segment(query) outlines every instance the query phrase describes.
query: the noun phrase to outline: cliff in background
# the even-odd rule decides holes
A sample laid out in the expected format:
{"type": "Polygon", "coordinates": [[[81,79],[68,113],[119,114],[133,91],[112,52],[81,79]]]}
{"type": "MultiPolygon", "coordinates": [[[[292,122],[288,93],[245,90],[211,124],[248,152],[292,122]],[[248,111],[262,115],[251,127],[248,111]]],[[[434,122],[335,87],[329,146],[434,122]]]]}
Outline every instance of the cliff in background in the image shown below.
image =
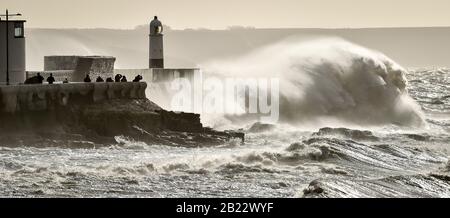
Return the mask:
{"type": "MultiPolygon", "coordinates": [[[[209,61],[242,55],[260,47],[274,43],[287,38],[298,38],[306,40],[317,37],[340,37],[363,46],[383,52],[397,62],[406,67],[429,67],[433,66],[450,67],[450,44],[448,40],[450,36],[450,27],[429,27],[425,28],[379,28],[357,29],[262,29],[242,28],[233,28],[229,30],[208,30],[204,29],[170,30],[166,28],[164,34],[164,42],[165,64],[169,67],[193,67],[209,61]]],[[[127,69],[148,68],[148,25],[144,25],[138,28],[129,30],[103,29],[26,29],[27,45],[27,70],[43,70],[43,56],[48,55],[105,55],[117,57],[115,67],[127,69]]]]}
{"type": "Polygon", "coordinates": [[[5,86],[0,86],[0,143],[4,146],[93,146],[115,144],[115,136],[123,136],[133,140],[143,141],[149,144],[161,144],[179,146],[200,146],[220,144],[236,136],[243,139],[243,135],[232,133],[218,132],[202,127],[199,114],[187,113],[178,113],[166,111],[146,98],[145,91],[147,84],[143,82],[135,83],[73,83],[69,84],[5,86]]]}

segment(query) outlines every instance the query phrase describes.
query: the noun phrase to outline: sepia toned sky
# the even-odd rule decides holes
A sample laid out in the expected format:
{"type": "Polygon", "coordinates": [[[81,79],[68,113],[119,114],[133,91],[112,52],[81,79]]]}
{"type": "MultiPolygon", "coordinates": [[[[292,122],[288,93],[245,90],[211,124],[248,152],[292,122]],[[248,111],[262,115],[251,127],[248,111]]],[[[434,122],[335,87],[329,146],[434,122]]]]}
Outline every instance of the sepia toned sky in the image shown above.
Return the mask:
{"type": "Polygon", "coordinates": [[[196,28],[222,29],[232,26],[250,26],[260,28],[296,28],[303,27],[336,28],[385,27],[450,26],[450,0],[0,0],[0,10],[7,8],[12,12],[21,12],[27,20],[27,27],[56,28],[110,28],[129,29],[148,22],[152,19],[154,15],[158,15],[163,23],[175,29],[196,28]]]}

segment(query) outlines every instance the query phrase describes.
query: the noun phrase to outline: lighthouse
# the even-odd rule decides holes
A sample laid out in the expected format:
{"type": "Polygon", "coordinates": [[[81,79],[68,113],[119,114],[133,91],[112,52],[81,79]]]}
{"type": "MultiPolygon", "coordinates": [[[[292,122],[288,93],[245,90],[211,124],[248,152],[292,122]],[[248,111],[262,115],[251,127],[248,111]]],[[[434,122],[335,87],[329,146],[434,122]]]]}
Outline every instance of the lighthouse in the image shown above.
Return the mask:
{"type": "Polygon", "coordinates": [[[150,24],[149,45],[149,68],[164,68],[163,43],[163,33],[162,35],[163,28],[162,23],[158,20],[157,16],[154,16],[154,18],[151,22],[150,24]]]}

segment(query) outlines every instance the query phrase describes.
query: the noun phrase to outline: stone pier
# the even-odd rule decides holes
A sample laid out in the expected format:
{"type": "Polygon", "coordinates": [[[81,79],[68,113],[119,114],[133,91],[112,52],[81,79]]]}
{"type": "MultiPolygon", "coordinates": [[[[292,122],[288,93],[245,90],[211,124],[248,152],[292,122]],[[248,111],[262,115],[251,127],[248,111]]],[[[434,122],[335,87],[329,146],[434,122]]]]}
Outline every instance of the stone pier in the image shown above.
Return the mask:
{"type": "Polygon", "coordinates": [[[57,146],[86,141],[93,142],[98,145],[108,145],[116,143],[115,136],[124,136],[132,140],[144,141],[149,144],[161,144],[177,146],[186,146],[190,147],[219,145],[233,138],[239,138],[244,142],[244,135],[240,133],[215,131],[202,125],[199,114],[167,111],[146,98],[145,91],[148,83],[142,82],[104,82],[100,83],[85,83],[18,85],[0,86],[0,146],[57,146]]]}
{"type": "Polygon", "coordinates": [[[64,106],[68,104],[73,99],[77,98],[77,101],[82,101],[78,104],[87,104],[100,102],[109,99],[146,99],[145,92],[147,85],[145,82],[127,82],[123,83],[86,83],[50,84],[20,85],[0,86],[0,112],[5,112],[12,113],[22,111],[32,111],[47,110],[49,106],[53,106],[57,105],[64,106]]]}

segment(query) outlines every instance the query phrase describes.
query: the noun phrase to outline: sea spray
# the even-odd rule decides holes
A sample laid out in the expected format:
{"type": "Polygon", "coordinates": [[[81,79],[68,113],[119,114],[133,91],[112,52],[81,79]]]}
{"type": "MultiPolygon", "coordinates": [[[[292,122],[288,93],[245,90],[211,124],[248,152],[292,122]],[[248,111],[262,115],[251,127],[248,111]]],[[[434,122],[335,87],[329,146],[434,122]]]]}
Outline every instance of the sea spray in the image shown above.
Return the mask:
{"type": "MultiPolygon", "coordinates": [[[[394,124],[404,126],[422,127],[425,122],[420,108],[408,95],[406,90],[407,82],[405,76],[406,70],[382,53],[370,50],[338,38],[324,38],[305,42],[285,41],[259,49],[247,55],[223,61],[213,61],[202,65],[204,77],[233,78],[279,78],[280,90],[280,122],[296,125],[308,125],[313,124],[317,126],[338,124],[377,125],[394,124]]],[[[236,115],[224,114],[220,116],[208,114],[202,114],[203,121],[217,127],[217,121],[225,124],[224,117],[232,123],[245,121],[254,122],[255,114],[236,115]]],[[[224,102],[228,104],[235,104],[235,102],[224,102]]]]}

